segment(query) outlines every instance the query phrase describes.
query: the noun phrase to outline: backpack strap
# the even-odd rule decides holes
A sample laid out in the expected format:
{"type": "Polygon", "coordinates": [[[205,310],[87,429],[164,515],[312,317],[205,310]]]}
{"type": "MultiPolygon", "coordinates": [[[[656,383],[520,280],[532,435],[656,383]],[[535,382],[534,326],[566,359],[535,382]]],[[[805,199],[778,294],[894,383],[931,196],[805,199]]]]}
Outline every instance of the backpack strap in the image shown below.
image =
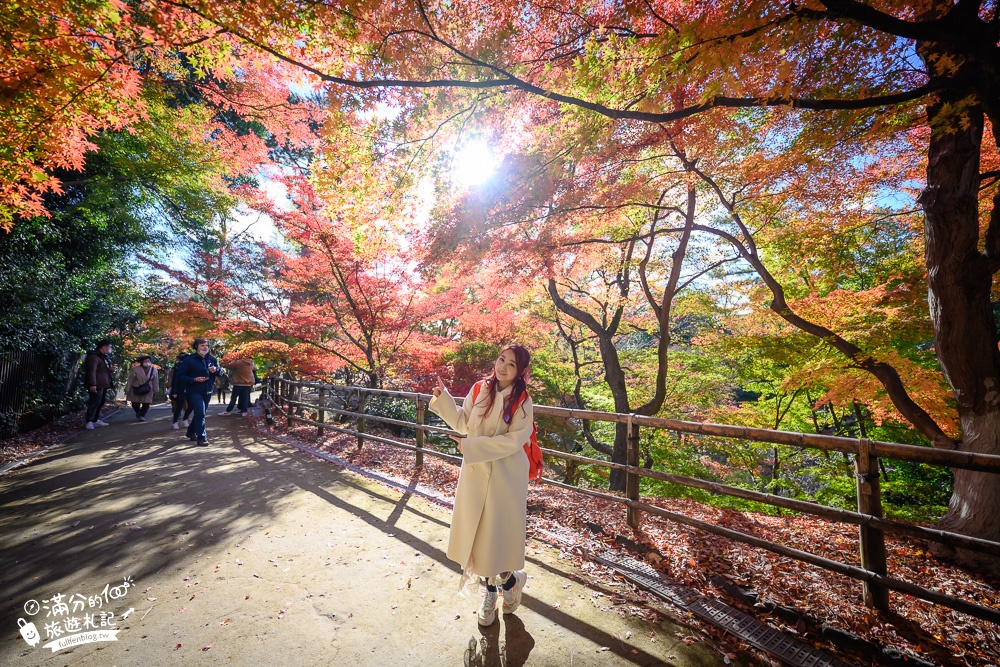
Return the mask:
{"type": "Polygon", "coordinates": [[[472,396],[472,404],[473,405],[469,406],[470,411],[470,415],[472,409],[475,405],[477,401],[482,385],[484,381],[478,381],[473,385],[472,396]]]}

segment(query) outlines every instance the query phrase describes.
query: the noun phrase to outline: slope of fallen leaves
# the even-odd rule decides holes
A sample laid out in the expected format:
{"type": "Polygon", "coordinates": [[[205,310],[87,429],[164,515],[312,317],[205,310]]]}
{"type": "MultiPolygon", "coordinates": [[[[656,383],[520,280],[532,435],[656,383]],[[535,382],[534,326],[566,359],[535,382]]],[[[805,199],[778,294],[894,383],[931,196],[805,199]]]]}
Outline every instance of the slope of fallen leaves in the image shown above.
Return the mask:
{"type": "MultiPolygon", "coordinates": [[[[739,608],[778,629],[855,664],[917,664],[917,659],[939,665],[987,667],[1000,665],[1000,626],[904,594],[890,593],[891,614],[880,614],[863,606],[859,581],[807,564],[656,517],[645,515],[639,531],[628,527],[623,505],[546,485],[529,487],[529,534],[540,530],[577,533],[582,540],[600,540],[610,548],[623,549],[615,537],[624,538],[649,558],[672,579],[739,608]],[[876,647],[876,651],[851,648],[820,633],[831,628],[849,632],[876,647]],[[759,594],[755,606],[735,597],[716,584],[721,578],[759,594]],[[776,604],[797,614],[798,621],[771,612],[776,604]],[[591,532],[595,524],[601,528],[597,537],[591,532]]],[[[771,516],[708,506],[686,498],[642,498],[659,507],[848,564],[860,566],[857,528],[802,515],[771,516]]],[[[355,437],[336,434],[317,438],[315,427],[301,426],[286,428],[280,419],[273,430],[408,486],[417,483],[432,495],[452,499],[459,468],[434,456],[425,456],[421,471],[415,469],[413,452],[370,441],[359,451],[355,437]]],[[[933,557],[920,541],[886,535],[888,576],[1000,610],[1000,582],[983,579],[933,557]]],[[[774,660],[714,628],[687,617],[684,622],[749,653],[765,664],[774,664],[774,660]]],[[[589,565],[583,569],[613,577],[611,571],[589,565]]],[[[263,420],[254,420],[264,430],[263,420]]]]}

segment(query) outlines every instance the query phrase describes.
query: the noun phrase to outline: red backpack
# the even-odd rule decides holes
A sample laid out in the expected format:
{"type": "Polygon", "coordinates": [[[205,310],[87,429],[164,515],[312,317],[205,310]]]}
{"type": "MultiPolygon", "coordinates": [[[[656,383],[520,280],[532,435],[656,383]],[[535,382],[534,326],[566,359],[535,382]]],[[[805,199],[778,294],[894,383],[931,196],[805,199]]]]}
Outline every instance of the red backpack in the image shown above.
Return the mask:
{"type": "MultiPolygon", "coordinates": [[[[528,478],[529,482],[541,480],[543,471],[543,457],[541,449],[537,442],[537,424],[533,422],[531,435],[528,442],[524,444],[524,450],[529,462],[529,471],[528,478]]],[[[474,385],[472,398],[473,402],[472,406],[475,406],[480,390],[484,381],[480,381],[474,385]]],[[[514,410],[518,409],[527,397],[528,394],[525,390],[514,407],[514,410]]]]}

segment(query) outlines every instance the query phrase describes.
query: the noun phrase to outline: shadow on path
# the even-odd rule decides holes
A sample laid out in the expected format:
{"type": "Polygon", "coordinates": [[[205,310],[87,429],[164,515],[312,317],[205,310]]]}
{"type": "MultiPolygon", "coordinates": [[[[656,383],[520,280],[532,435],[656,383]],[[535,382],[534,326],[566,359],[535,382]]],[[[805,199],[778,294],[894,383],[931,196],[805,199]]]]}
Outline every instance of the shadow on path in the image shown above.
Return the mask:
{"type": "MultiPolygon", "coordinates": [[[[722,655],[708,646],[690,647],[675,641],[668,629],[594,608],[588,597],[599,588],[583,584],[549,547],[535,545],[521,610],[488,628],[479,628],[474,617],[480,600],[455,596],[460,568],[445,556],[450,512],[422,499],[341,470],[260,433],[239,417],[209,417],[210,447],[198,447],[170,428],[166,409],[155,407],[146,423],[133,422],[124,412],[107,428],[85,431],[39,458],[0,477],[0,629],[0,664],[186,665],[234,664],[259,666],[260,650],[267,650],[267,665],[506,665],[722,665],[722,655]],[[17,619],[26,617],[26,601],[49,602],[56,593],[94,595],[106,584],[118,584],[130,576],[137,587],[115,611],[121,640],[54,652],[27,645],[18,634],[17,619]],[[649,642],[651,632],[663,638],[658,644],[649,642]],[[136,609],[124,620],[125,606],[136,609]]],[[[413,471],[406,490],[417,492],[420,470],[413,471]]],[[[45,612],[33,617],[41,632],[45,612]]]]}

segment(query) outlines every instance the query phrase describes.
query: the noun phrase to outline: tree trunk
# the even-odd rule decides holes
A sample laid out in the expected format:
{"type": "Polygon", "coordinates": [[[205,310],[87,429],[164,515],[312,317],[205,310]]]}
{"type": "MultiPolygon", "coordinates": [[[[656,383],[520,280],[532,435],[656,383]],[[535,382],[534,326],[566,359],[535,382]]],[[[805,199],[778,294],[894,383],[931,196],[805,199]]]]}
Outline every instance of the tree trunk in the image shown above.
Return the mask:
{"type": "MultiPolygon", "coordinates": [[[[945,376],[953,389],[963,433],[957,449],[981,453],[1000,454],[1000,353],[997,346],[997,330],[990,301],[994,261],[980,250],[979,188],[981,143],[984,126],[983,110],[976,98],[968,93],[945,91],[926,109],[932,132],[929,145],[927,187],[919,199],[925,210],[925,251],[928,274],[928,296],[937,356],[945,376]]],[[[986,539],[1000,540],[1000,475],[954,470],[954,489],[947,514],[941,521],[942,528],[986,539]]],[[[954,558],[958,564],[1000,575],[1000,557],[934,547],[935,553],[954,558]]],[[[950,54],[936,43],[922,43],[918,50],[933,76],[937,56],[950,54]]],[[[976,76],[976,69],[966,65],[963,76],[976,76]]]]}
{"type": "MultiPolygon", "coordinates": [[[[621,365],[613,340],[621,320],[623,310],[622,306],[618,306],[609,324],[603,325],[591,315],[569,303],[559,294],[557,284],[553,278],[548,279],[548,292],[557,309],[583,324],[597,336],[601,358],[604,364],[605,380],[614,398],[615,412],[622,413],[630,413],[625,375],[621,365]]],[[[627,445],[627,429],[625,424],[616,424],[615,438],[612,450],[612,463],[626,463],[627,445]]],[[[610,473],[610,491],[625,491],[626,476],[624,472],[614,469],[610,473]]],[[[627,277],[622,282],[622,298],[628,295],[628,282],[627,277]]]]}
{"type": "MultiPolygon", "coordinates": [[[[993,473],[982,473],[955,469],[954,474],[954,488],[947,515],[939,522],[942,529],[1000,542],[1000,475],[993,473]]],[[[984,415],[967,415],[962,417],[963,439],[961,445],[962,450],[995,455],[1000,455],[1000,414],[994,411],[984,415]]],[[[992,555],[948,547],[944,545],[932,545],[932,552],[965,567],[1000,576],[1000,557],[992,555]]]]}
{"type": "MultiPolygon", "coordinates": [[[[612,340],[610,336],[600,338],[601,355],[605,366],[605,380],[613,396],[615,405],[615,411],[619,413],[630,413],[625,375],[622,369],[612,340]]],[[[627,424],[615,423],[615,435],[611,461],[618,463],[627,463],[628,433],[627,424]]],[[[617,469],[612,469],[610,475],[609,490],[622,492],[626,491],[626,482],[627,476],[625,472],[617,469]]]]}

